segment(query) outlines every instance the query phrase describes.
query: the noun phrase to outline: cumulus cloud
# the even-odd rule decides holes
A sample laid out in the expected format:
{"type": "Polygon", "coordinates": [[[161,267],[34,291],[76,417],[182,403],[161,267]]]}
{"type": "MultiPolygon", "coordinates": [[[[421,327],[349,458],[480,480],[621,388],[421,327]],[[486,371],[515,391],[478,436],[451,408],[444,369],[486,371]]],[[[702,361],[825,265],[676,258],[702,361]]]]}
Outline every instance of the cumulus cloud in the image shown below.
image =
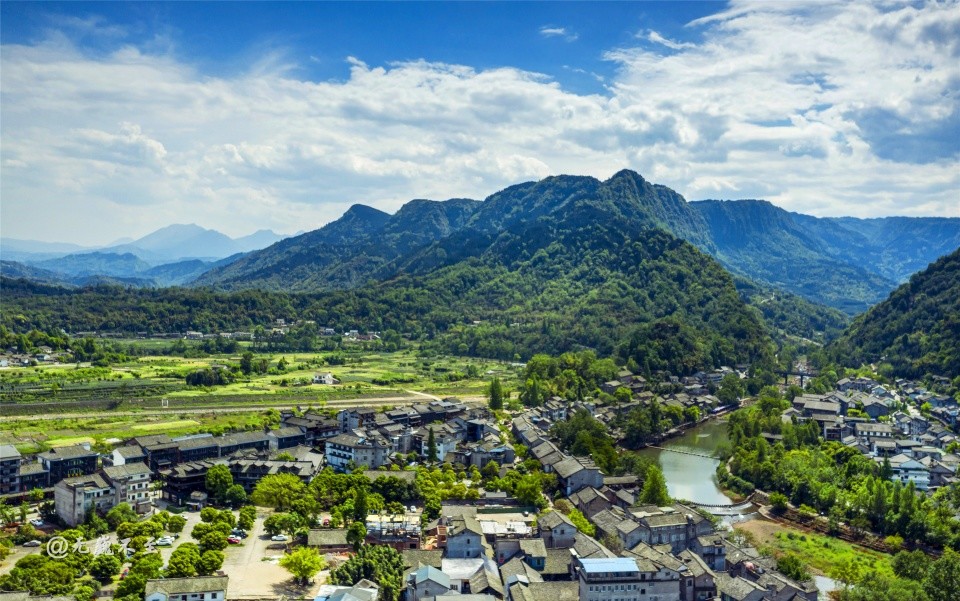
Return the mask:
{"type": "Polygon", "coordinates": [[[736,3],[719,14],[688,26],[697,29],[699,42],[674,42],[651,30],[642,34],[638,46],[612,49],[605,56],[619,67],[603,94],[575,94],[545,75],[512,68],[481,69],[419,60],[374,67],[351,57],[349,77],[342,81],[310,81],[299,77],[290,53],[275,52],[243,73],[215,78],[168,54],[124,44],[92,56],[61,35],[33,45],[4,45],[0,65],[3,106],[0,184],[3,236],[92,242],[143,234],[168,223],[192,221],[236,235],[267,227],[285,231],[311,230],[339,216],[352,202],[364,202],[392,212],[410,198],[482,197],[510,184],[563,172],[607,177],[626,166],[691,198],[766,198],[790,210],[822,215],[959,214],[958,109],[960,11],[956,3],[920,5],[736,3]]]}

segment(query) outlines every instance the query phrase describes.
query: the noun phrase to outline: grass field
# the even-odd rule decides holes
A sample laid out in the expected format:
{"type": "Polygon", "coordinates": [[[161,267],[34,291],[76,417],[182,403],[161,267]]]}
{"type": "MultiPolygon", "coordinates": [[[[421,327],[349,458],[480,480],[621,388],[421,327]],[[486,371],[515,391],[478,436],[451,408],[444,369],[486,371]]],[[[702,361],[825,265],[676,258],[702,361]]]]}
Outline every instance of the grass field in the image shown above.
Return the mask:
{"type": "MultiPolygon", "coordinates": [[[[85,365],[44,365],[0,370],[0,401],[8,415],[22,412],[24,417],[1,423],[0,443],[14,444],[24,453],[51,446],[127,438],[148,433],[188,434],[219,429],[241,429],[260,426],[265,411],[280,404],[324,408],[329,402],[370,398],[409,397],[416,393],[443,398],[451,395],[470,400],[483,397],[492,377],[499,377],[507,390],[516,388],[521,369],[504,362],[462,357],[422,356],[415,347],[393,352],[374,352],[362,349],[317,353],[287,353],[257,354],[255,359],[266,358],[271,370],[265,374],[241,376],[227,386],[191,387],[184,382],[185,375],[199,369],[240,364],[239,354],[190,358],[161,355],[145,356],[108,368],[85,365]],[[162,399],[168,399],[169,415],[133,418],[110,413],[160,409],[162,399]],[[341,385],[327,386],[310,383],[314,374],[330,371],[341,381],[341,385]],[[39,412],[47,413],[51,410],[84,416],[79,418],[36,420],[29,417],[39,412]],[[250,408],[242,413],[217,413],[218,407],[250,408]],[[177,410],[207,410],[211,413],[177,414],[177,410]],[[98,408],[83,409],[86,402],[99,402],[98,408]],[[281,371],[276,367],[282,359],[288,367],[281,371]],[[334,366],[326,359],[335,356],[334,366]]],[[[138,341],[138,345],[149,342],[158,350],[167,348],[171,341],[138,341]]]]}
{"type": "Polygon", "coordinates": [[[794,553],[817,575],[830,575],[834,567],[845,561],[850,561],[859,567],[858,573],[865,574],[873,570],[892,577],[892,556],[846,542],[832,537],[804,532],[761,519],[756,519],[736,524],[735,530],[743,532],[762,552],[778,556],[787,553],[794,553]]]}

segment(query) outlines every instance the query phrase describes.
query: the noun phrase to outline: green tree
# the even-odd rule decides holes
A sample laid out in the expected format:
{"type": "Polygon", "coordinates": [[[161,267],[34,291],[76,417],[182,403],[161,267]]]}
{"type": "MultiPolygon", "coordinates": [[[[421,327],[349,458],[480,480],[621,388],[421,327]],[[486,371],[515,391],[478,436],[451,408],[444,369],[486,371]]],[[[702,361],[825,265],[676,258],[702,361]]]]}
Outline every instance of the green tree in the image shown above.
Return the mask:
{"type": "Polygon", "coordinates": [[[315,575],[326,567],[326,562],[316,549],[305,547],[301,547],[292,553],[281,558],[280,565],[294,576],[300,583],[305,584],[315,575]]]}
{"type": "Polygon", "coordinates": [[[871,572],[862,577],[858,584],[852,588],[841,593],[841,601],[931,601],[919,583],[905,579],[896,578],[875,572],[871,572]]]}
{"type": "Polygon", "coordinates": [[[210,468],[207,472],[205,480],[205,487],[208,493],[216,499],[221,502],[225,499],[226,492],[233,484],[233,478],[228,466],[221,464],[217,464],[210,468]]]}
{"type": "Polygon", "coordinates": [[[777,570],[788,577],[800,582],[802,582],[810,579],[810,575],[808,570],[799,557],[791,553],[787,553],[777,559],[777,570]]]}
{"type": "Polygon", "coordinates": [[[435,436],[434,432],[433,427],[430,427],[428,431],[428,443],[427,460],[432,463],[435,463],[438,459],[438,454],[435,436]]]}
{"type": "Polygon", "coordinates": [[[260,506],[272,507],[282,511],[291,507],[293,503],[305,493],[305,486],[301,480],[292,474],[282,473],[265,476],[258,482],[250,498],[253,503],[260,506]]]}
{"type": "Polygon", "coordinates": [[[201,553],[199,561],[196,565],[198,575],[211,575],[222,567],[225,558],[224,551],[209,549],[201,553]]]}
{"type": "Polygon", "coordinates": [[[894,556],[892,564],[894,573],[899,577],[921,582],[927,575],[931,564],[931,560],[924,552],[919,550],[911,551],[904,550],[899,552],[894,556]]]}
{"type": "Polygon", "coordinates": [[[580,532],[592,537],[596,535],[596,529],[594,525],[588,521],[584,515],[579,510],[574,508],[569,512],[568,516],[573,524],[575,525],[580,532]]]}
{"type": "Polygon", "coordinates": [[[960,589],[960,553],[946,547],[942,556],[931,564],[923,583],[923,587],[930,601],[956,601],[956,595],[960,589]]]}
{"type": "Polygon", "coordinates": [[[648,505],[665,506],[671,502],[665,479],[661,470],[658,465],[650,465],[647,469],[643,485],[638,503],[648,505]]]}
{"type": "Polygon", "coordinates": [[[349,526],[346,534],[347,542],[353,546],[354,551],[358,551],[366,538],[367,532],[364,522],[356,521],[349,526]]]}
{"type": "Polygon", "coordinates": [[[101,583],[106,584],[112,581],[113,577],[119,574],[122,565],[119,559],[115,555],[106,553],[95,556],[91,563],[89,571],[91,575],[101,583]]]}
{"type": "Polygon", "coordinates": [[[252,373],[253,369],[253,352],[247,351],[242,354],[240,361],[240,367],[241,371],[244,375],[248,375],[252,373]]]}
{"type": "Polygon", "coordinates": [[[503,409],[504,396],[501,382],[499,378],[495,377],[491,380],[488,389],[489,408],[492,410],[497,411],[503,409]]]}
{"type": "Polygon", "coordinates": [[[368,513],[367,491],[365,486],[358,486],[355,491],[353,507],[353,519],[358,522],[365,523],[368,513]]]}
{"type": "Polygon", "coordinates": [[[238,523],[239,527],[245,530],[249,530],[253,528],[256,517],[256,508],[252,506],[245,506],[240,509],[238,523]]]}
{"type": "Polygon", "coordinates": [[[182,532],[186,524],[186,520],[183,516],[177,515],[173,515],[167,520],[166,529],[167,531],[173,533],[178,533],[182,532]]]}
{"type": "Polygon", "coordinates": [[[172,552],[165,571],[166,578],[176,578],[191,577],[197,575],[197,564],[200,559],[200,552],[199,548],[196,544],[187,542],[180,545],[172,552]]]}
{"type": "Polygon", "coordinates": [[[111,529],[114,530],[122,523],[127,522],[136,522],[139,517],[127,502],[122,502],[110,509],[106,514],[105,518],[111,529]]]}
{"type": "Polygon", "coordinates": [[[227,490],[225,494],[225,499],[231,506],[236,507],[244,504],[247,500],[247,495],[242,485],[238,484],[232,484],[227,490]]]}
{"type": "Polygon", "coordinates": [[[717,392],[717,398],[725,405],[734,405],[746,392],[744,382],[735,374],[727,374],[721,381],[720,387],[717,392]]]}
{"type": "Polygon", "coordinates": [[[226,548],[227,544],[226,538],[222,532],[213,531],[206,534],[200,539],[199,546],[201,552],[212,550],[221,551],[226,548]]]}

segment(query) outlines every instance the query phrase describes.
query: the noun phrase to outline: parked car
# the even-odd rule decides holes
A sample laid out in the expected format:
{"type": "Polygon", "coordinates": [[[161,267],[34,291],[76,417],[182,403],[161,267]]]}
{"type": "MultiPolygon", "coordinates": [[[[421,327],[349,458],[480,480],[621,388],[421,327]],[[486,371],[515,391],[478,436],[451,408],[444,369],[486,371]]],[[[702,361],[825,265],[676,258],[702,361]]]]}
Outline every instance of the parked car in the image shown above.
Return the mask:
{"type": "Polygon", "coordinates": [[[271,541],[281,542],[285,542],[289,539],[286,535],[282,534],[278,534],[271,537],[271,541]]]}
{"type": "Polygon", "coordinates": [[[32,525],[37,528],[42,527],[46,524],[44,522],[42,519],[36,518],[38,519],[34,519],[30,520],[31,525],[32,525]]]}
{"type": "Polygon", "coordinates": [[[322,526],[325,527],[329,527],[331,523],[331,522],[330,518],[324,518],[322,522],[322,526]]]}
{"type": "Polygon", "coordinates": [[[42,545],[42,542],[38,540],[31,540],[24,543],[23,544],[24,547],[38,547],[42,545]]]}
{"type": "Polygon", "coordinates": [[[158,539],[154,542],[154,545],[159,546],[172,546],[174,538],[167,536],[165,536],[158,539]]]}
{"type": "Polygon", "coordinates": [[[234,536],[241,538],[246,538],[248,535],[247,531],[239,528],[236,528],[232,530],[231,534],[234,536]]]}
{"type": "Polygon", "coordinates": [[[232,535],[227,537],[227,542],[230,544],[240,544],[242,539],[238,536],[232,535]]]}

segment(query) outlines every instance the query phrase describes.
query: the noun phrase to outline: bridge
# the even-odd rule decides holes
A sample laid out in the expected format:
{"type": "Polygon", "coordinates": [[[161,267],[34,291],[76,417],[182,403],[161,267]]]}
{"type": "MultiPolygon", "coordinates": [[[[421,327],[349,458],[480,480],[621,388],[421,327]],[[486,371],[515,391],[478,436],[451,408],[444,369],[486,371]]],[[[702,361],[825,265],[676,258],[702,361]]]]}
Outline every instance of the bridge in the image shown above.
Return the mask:
{"type": "Polygon", "coordinates": [[[754,497],[756,493],[753,493],[744,500],[737,503],[723,504],[706,504],[689,501],[686,503],[692,506],[704,509],[716,515],[734,515],[741,512],[749,510],[755,510],[754,497]]]}
{"type": "Polygon", "coordinates": [[[658,449],[658,450],[682,454],[706,458],[711,459],[717,459],[717,457],[703,453],[698,453],[690,451],[682,450],[674,448],[670,448],[662,447],[654,445],[646,445],[650,448],[658,449]]]}
{"type": "Polygon", "coordinates": [[[804,387],[804,378],[813,378],[818,376],[818,372],[814,371],[783,370],[774,372],[784,377],[784,386],[788,385],[788,376],[792,375],[800,377],[800,386],[804,387]]]}

